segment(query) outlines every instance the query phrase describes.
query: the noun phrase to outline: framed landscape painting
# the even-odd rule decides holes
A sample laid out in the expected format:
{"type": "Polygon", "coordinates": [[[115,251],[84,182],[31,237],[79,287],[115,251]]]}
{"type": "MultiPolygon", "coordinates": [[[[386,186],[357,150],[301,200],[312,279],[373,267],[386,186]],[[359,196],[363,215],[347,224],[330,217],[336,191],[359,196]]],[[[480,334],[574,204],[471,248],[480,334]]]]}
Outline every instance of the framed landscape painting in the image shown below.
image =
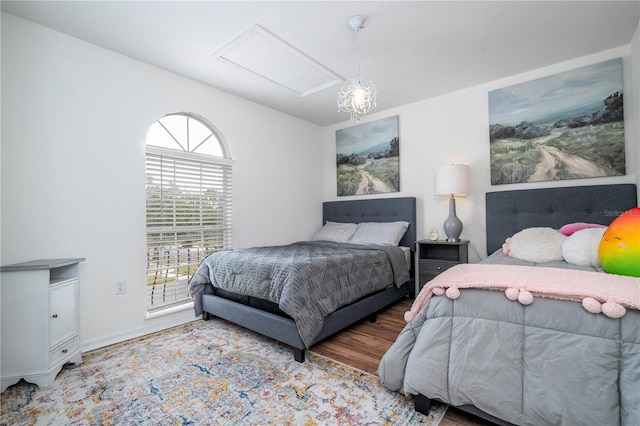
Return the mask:
{"type": "Polygon", "coordinates": [[[400,188],[399,179],[399,142],[398,115],[336,131],[337,192],[337,196],[344,196],[399,192],[400,188]]]}
{"type": "Polygon", "coordinates": [[[622,63],[621,57],[589,66],[489,92],[490,156],[492,185],[625,175],[625,152],[622,63]]]}

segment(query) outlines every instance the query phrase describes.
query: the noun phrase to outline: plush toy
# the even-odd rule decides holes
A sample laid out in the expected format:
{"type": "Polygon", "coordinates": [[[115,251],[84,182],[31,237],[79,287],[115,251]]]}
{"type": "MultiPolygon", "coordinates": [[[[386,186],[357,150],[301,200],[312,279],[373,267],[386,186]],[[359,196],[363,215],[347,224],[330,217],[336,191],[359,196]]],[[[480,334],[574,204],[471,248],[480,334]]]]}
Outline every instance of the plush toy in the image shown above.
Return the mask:
{"type": "Polygon", "coordinates": [[[511,238],[507,238],[505,241],[505,243],[503,243],[502,248],[503,253],[508,256],[510,255],[510,248],[511,238]]]}
{"type": "Polygon", "coordinates": [[[562,253],[564,260],[568,263],[585,266],[589,266],[600,267],[598,251],[603,234],[606,232],[606,227],[600,227],[598,228],[587,228],[579,230],[566,238],[562,244],[562,253]]]}
{"type": "Polygon", "coordinates": [[[598,254],[601,265],[606,272],[621,275],[640,277],[640,208],[634,208],[627,211],[614,220],[609,226],[602,238],[598,250],[598,254]]]}
{"type": "Polygon", "coordinates": [[[518,259],[530,262],[540,263],[545,262],[562,261],[562,243],[567,237],[556,230],[549,227],[531,227],[522,230],[513,235],[508,245],[509,249],[509,256],[518,259]]]}

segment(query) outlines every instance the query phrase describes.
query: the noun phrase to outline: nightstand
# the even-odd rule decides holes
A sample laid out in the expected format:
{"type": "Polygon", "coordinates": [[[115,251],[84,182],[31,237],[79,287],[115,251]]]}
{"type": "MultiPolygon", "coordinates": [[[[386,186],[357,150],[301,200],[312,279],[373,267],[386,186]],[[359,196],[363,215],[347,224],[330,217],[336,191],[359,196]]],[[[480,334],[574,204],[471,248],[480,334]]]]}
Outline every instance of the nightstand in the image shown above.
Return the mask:
{"type": "Polygon", "coordinates": [[[424,284],[451,267],[461,263],[468,263],[468,240],[461,240],[457,242],[449,242],[445,240],[420,240],[416,242],[416,263],[415,267],[416,271],[416,296],[424,284]]]}

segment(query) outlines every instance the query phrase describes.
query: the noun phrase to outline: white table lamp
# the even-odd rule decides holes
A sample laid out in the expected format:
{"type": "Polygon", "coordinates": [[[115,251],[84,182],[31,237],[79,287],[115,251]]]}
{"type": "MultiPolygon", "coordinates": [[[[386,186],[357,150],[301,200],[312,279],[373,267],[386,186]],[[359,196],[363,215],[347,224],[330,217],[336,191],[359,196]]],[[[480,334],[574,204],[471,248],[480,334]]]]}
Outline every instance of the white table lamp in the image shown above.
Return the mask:
{"type": "Polygon", "coordinates": [[[470,184],[470,171],[468,165],[452,164],[451,165],[441,166],[438,170],[436,177],[436,194],[450,196],[449,205],[449,215],[443,224],[445,233],[446,233],[448,242],[459,242],[463,226],[462,222],[456,215],[455,199],[454,196],[463,196],[469,194],[470,184]]]}

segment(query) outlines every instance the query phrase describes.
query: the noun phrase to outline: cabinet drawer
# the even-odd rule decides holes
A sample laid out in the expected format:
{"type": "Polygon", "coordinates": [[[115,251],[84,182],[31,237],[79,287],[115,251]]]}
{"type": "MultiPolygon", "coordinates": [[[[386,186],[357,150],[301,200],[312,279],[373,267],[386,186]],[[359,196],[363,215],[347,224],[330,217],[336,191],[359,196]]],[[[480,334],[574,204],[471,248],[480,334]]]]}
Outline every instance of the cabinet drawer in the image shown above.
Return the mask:
{"type": "Polygon", "coordinates": [[[421,274],[426,273],[424,274],[429,274],[436,275],[460,263],[458,262],[445,261],[437,260],[421,260],[419,266],[421,274]]]}
{"type": "Polygon", "coordinates": [[[49,368],[50,368],[63,361],[67,359],[77,351],[79,347],[79,340],[77,336],[49,351],[49,368]]]}

